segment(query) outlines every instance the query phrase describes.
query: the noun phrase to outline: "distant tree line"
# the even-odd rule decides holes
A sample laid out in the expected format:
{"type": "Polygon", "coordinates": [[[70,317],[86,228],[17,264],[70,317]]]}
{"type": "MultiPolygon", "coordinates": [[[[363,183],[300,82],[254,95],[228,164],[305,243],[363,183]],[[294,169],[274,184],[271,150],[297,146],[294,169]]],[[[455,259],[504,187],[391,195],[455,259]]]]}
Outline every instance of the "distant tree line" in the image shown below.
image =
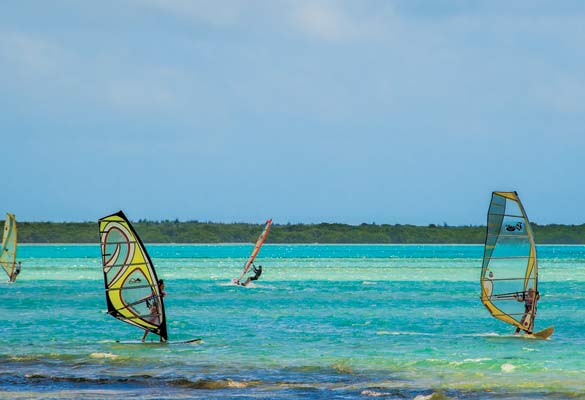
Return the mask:
{"type": "MultiPolygon", "coordinates": [[[[293,243],[396,244],[482,244],[485,238],[485,226],[452,226],[431,224],[427,226],[374,224],[351,225],[332,223],[273,225],[266,243],[293,243]]],[[[192,221],[185,222],[173,221],[152,221],[140,220],[132,224],[145,243],[250,243],[256,240],[264,225],[240,223],[219,223],[192,221]]],[[[44,222],[18,222],[18,242],[23,243],[98,243],[99,239],[96,222],[66,223],[44,222]]],[[[585,244],[585,225],[540,225],[532,223],[537,244],[585,244]]]]}

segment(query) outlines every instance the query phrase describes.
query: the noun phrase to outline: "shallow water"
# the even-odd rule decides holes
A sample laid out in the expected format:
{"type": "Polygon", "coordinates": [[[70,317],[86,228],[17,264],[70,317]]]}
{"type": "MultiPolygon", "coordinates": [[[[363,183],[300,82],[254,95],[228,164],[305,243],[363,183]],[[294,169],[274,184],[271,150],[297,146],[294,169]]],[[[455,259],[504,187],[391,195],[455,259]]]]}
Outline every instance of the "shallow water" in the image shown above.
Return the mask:
{"type": "Polygon", "coordinates": [[[461,399],[585,398],[585,246],[539,246],[541,300],[535,329],[555,325],[556,331],[549,342],[510,338],[513,329],[492,318],[479,302],[479,276],[483,246],[311,245],[264,245],[256,263],[264,265],[264,274],[252,289],[227,285],[239,273],[253,245],[153,245],[147,246],[160,277],[165,279],[167,296],[165,303],[170,341],[202,337],[203,344],[138,344],[142,332],[107,315],[98,245],[21,245],[18,252],[24,269],[16,284],[0,284],[0,398],[320,398],[461,399]]]}

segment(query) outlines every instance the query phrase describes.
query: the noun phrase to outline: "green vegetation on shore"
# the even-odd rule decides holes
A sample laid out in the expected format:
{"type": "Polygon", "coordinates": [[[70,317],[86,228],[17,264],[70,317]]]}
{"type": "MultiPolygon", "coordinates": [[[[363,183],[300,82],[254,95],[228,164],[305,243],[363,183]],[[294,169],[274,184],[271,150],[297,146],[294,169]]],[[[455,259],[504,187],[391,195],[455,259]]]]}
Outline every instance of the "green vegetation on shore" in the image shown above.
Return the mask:
{"type": "MultiPolygon", "coordinates": [[[[266,243],[333,243],[412,244],[416,243],[455,244],[480,244],[484,242],[485,226],[442,226],[432,224],[428,226],[371,224],[351,225],[332,223],[318,224],[289,224],[283,225],[273,224],[266,243]]],[[[253,243],[265,225],[261,224],[230,223],[232,224],[191,221],[187,222],[171,221],[154,222],[142,220],[132,223],[145,243],[253,243]]],[[[19,243],[95,243],[99,241],[96,222],[69,223],[41,222],[18,222],[19,243]]],[[[585,225],[544,225],[532,224],[537,244],[585,244],[585,225]]]]}

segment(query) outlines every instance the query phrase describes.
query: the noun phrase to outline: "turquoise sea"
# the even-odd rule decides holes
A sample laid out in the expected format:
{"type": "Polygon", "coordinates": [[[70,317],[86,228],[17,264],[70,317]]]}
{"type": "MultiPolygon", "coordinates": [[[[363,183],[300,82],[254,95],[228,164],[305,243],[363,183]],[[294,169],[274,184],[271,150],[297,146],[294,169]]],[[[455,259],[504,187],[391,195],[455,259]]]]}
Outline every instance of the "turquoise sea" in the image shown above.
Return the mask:
{"type": "Polygon", "coordinates": [[[514,329],[492,318],[479,301],[479,279],[483,247],[450,245],[264,245],[255,264],[263,264],[264,274],[254,287],[246,288],[227,285],[240,271],[253,245],[147,245],[159,276],[167,282],[165,303],[170,341],[202,337],[203,344],[136,344],[143,332],[107,315],[99,245],[20,245],[18,252],[24,268],[15,285],[0,283],[0,398],[57,398],[61,399],[126,398],[238,398],[343,399],[381,397],[391,399],[585,399],[585,246],[538,246],[541,297],[536,323],[537,330],[553,325],[557,330],[548,342],[509,337],[514,329]]]}

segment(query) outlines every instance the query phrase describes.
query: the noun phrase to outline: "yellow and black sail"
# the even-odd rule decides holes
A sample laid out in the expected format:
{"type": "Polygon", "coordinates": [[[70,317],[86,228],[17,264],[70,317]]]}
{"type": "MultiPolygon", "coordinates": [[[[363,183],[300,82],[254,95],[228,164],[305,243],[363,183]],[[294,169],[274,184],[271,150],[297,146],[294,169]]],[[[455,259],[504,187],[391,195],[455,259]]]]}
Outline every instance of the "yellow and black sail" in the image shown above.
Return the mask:
{"type": "Polygon", "coordinates": [[[7,274],[10,280],[13,281],[17,278],[14,274],[16,262],[17,240],[17,229],[16,220],[14,214],[8,213],[5,221],[3,234],[1,254],[0,255],[0,264],[7,274]]]}
{"type": "Polygon", "coordinates": [[[140,238],[122,211],[99,219],[99,228],[105,286],[106,300],[109,314],[125,322],[158,335],[164,341],[168,340],[163,295],[159,289],[158,280],[153,264],[140,238]]]}
{"type": "Polygon", "coordinates": [[[538,292],[538,271],[536,249],[532,230],[524,208],[516,192],[493,192],[487,218],[487,227],[481,276],[481,300],[484,305],[494,317],[525,331],[531,332],[534,321],[538,292]],[[525,300],[532,296],[532,301],[525,300]]]}

